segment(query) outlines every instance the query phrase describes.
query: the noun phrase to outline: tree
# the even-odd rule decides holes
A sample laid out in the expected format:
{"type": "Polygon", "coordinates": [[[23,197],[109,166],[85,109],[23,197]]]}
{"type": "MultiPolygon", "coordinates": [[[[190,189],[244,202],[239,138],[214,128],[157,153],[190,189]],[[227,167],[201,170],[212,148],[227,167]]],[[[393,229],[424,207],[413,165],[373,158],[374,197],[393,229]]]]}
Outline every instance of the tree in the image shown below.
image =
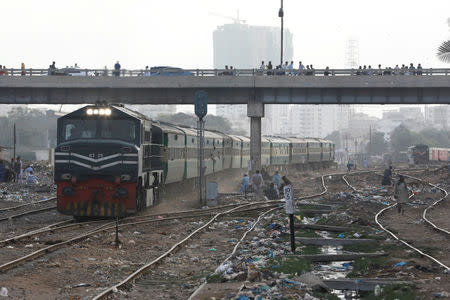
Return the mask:
{"type": "MultiPolygon", "coordinates": [[[[448,41],[444,41],[438,48],[437,57],[441,60],[445,62],[450,62],[450,40],[446,40],[448,41]]],[[[450,28],[450,18],[446,20],[447,21],[450,28]]]]}
{"type": "MultiPolygon", "coordinates": [[[[162,114],[158,115],[157,120],[164,121],[176,125],[181,125],[190,127],[195,128],[197,127],[197,122],[198,118],[194,114],[178,113],[176,114],[162,114]]],[[[230,121],[222,117],[217,116],[213,115],[209,115],[205,117],[205,129],[212,130],[216,130],[221,132],[230,134],[234,133],[231,127],[230,121]]]]}
{"type": "Polygon", "coordinates": [[[327,140],[329,140],[335,143],[335,148],[337,149],[341,149],[341,141],[340,132],[338,131],[333,131],[333,132],[329,134],[324,138],[327,140]]]}
{"type": "Polygon", "coordinates": [[[366,152],[371,154],[372,155],[381,155],[386,152],[388,148],[388,144],[384,137],[384,133],[380,132],[373,132],[372,135],[371,139],[371,143],[369,142],[366,146],[366,152]]]}
{"type": "Polygon", "coordinates": [[[426,143],[426,140],[419,134],[411,131],[406,127],[402,123],[392,131],[391,136],[391,142],[392,150],[398,153],[403,151],[407,151],[407,147],[422,143],[426,143]]]}

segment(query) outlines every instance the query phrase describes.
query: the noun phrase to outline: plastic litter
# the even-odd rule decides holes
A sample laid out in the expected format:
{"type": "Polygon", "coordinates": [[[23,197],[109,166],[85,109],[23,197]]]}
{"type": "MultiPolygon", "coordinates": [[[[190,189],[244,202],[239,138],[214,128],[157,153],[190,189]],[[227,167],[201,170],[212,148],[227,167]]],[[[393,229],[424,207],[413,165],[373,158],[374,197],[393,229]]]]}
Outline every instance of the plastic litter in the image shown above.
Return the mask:
{"type": "Polygon", "coordinates": [[[218,250],[214,248],[210,248],[209,251],[216,251],[218,250]]]}
{"type": "Polygon", "coordinates": [[[406,265],[406,262],[402,261],[397,263],[396,262],[395,267],[403,266],[406,265]]]}
{"type": "Polygon", "coordinates": [[[374,289],[374,295],[376,296],[380,296],[380,295],[382,291],[381,287],[378,285],[376,285],[374,289]]]}
{"type": "Polygon", "coordinates": [[[343,233],[341,233],[337,236],[340,238],[345,238],[345,234],[343,233]]]}
{"type": "Polygon", "coordinates": [[[0,291],[0,296],[4,297],[8,297],[8,291],[6,287],[2,287],[0,291]]]}
{"type": "Polygon", "coordinates": [[[353,236],[357,238],[361,237],[362,236],[358,233],[354,233],[353,236]]]}

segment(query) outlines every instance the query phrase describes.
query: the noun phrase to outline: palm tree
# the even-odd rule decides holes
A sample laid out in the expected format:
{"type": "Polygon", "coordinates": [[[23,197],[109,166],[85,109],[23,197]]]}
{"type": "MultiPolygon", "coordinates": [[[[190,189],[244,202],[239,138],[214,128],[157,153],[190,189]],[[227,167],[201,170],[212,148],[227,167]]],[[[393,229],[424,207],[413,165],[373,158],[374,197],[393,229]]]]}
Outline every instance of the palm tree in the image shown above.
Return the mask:
{"type": "Polygon", "coordinates": [[[445,62],[450,62],[450,40],[443,42],[438,48],[437,57],[441,60],[445,62]]]}
{"type": "MultiPolygon", "coordinates": [[[[437,57],[441,60],[445,62],[450,62],[450,40],[448,40],[444,42],[438,47],[437,57]]],[[[446,20],[450,28],[450,18],[446,20]]]]}

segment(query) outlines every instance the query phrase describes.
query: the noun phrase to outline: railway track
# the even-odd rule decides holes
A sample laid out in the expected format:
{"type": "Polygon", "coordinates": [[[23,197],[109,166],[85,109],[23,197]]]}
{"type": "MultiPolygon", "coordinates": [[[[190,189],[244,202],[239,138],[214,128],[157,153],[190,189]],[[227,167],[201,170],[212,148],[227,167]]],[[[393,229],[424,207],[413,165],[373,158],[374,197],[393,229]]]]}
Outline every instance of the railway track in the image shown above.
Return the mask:
{"type": "MultiPolygon", "coordinates": [[[[426,253],[422,250],[401,238],[396,234],[389,230],[385,224],[384,226],[380,220],[381,215],[382,215],[389,210],[394,208],[398,205],[395,203],[382,209],[376,213],[375,218],[376,223],[382,230],[386,232],[396,240],[414,251],[438,264],[440,266],[447,272],[450,272],[450,266],[444,263],[440,260],[433,256],[426,253]]],[[[439,227],[428,219],[426,218],[426,214],[428,210],[433,208],[436,205],[444,200],[448,195],[447,191],[433,184],[426,182],[419,178],[404,174],[405,177],[419,181],[425,185],[429,185],[433,187],[437,188],[443,193],[443,197],[440,198],[424,209],[422,217],[428,225],[432,226],[436,231],[448,237],[448,231],[439,227]]],[[[359,193],[359,190],[352,186],[348,181],[345,174],[343,177],[343,179],[350,188],[355,191],[359,193]]],[[[374,175],[382,176],[384,175],[371,171],[374,175]]],[[[414,197],[414,194],[410,194],[410,198],[414,197]]],[[[355,175],[355,173],[352,174],[355,175]]]]}
{"type": "MultiPolygon", "coordinates": [[[[58,207],[55,205],[50,205],[52,206],[48,206],[30,210],[23,212],[14,214],[4,217],[0,218],[0,222],[19,218],[25,216],[35,214],[52,210],[54,210],[58,207]]],[[[24,208],[32,206],[40,205],[44,204],[44,205],[56,200],[56,196],[48,199],[35,202],[18,205],[1,209],[0,210],[0,214],[21,209],[24,208]]]]}
{"type": "MultiPolygon", "coordinates": [[[[51,225],[0,241],[0,246],[4,246],[38,235],[79,227],[84,227],[90,225],[100,224],[99,226],[87,232],[65,240],[56,242],[49,246],[45,247],[4,263],[0,267],[0,273],[16,268],[26,262],[31,261],[37,258],[80,241],[84,240],[91,236],[107,231],[113,231],[116,229],[115,222],[97,221],[84,222],[69,224],[62,222],[51,225]]],[[[169,214],[163,214],[166,216],[156,215],[139,216],[122,219],[117,226],[120,229],[133,226],[152,223],[161,223],[186,218],[197,218],[211,215],[225,208],[232,207],[229,211],[244,212],[255,210],[256,209],[248,206],[260,205],[258,209],[271,208],[278,205],[274,202],[259,202],[255,203],[250,203],[238,206],[234,204],[221,207],[199,210],[192,210],[177,212],[169,214]]]]}
{"type": "MultiPolygon", "coordinates": [[[[268,208],[268,203],[277,206],[283,201],[279,200],[274,200],[272,201],[268,201],[252,203],[233,208],[223,212],[220,212],[215,215],[207,222],[202,226],[175,244],[168,250],[157,258],[137,270],[120,282],[112,286],[93,298],[95,300],[106,299],[113,294],[123,289],[127,288],[135,282],[137,278],[141,277],[145,273],[149,271],[153,267],[161,262],[165,258],[172,254],[184,244],[202,231],[220,217],[237,211],[237,209],[247,207],[256,204],[265,204],[267,206],[255,208],[259,210],[267,208],[269,209],[259,214],[252,227],[245,232],[234,248],[230,255],[229,254],[222,264],[224,264],[234,256],[239,246],[251,230],[253,230],[256,225],[261,219],[265,215],[277,208],[268,208]]],[[[295,200],[302,200],[314,198],[321,196],[327,193],[328,189],[325,183],[325,177],[331,176],[342,175],[342,173],[337,173],[333,174],[321,175],[321,183],[323,190],[322,192],[298,198],[295,200]]]]}

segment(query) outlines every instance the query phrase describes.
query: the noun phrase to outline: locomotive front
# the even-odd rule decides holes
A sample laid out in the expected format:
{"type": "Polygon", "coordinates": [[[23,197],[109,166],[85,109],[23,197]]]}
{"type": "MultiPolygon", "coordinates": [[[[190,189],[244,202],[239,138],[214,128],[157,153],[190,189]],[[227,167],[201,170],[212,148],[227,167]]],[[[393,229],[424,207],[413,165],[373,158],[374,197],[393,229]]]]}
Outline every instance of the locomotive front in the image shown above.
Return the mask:
{"type": "Polygon", "coordinates": [[[57,140],[58,145],[55,150],[55,182],[57,186],[57,207],[59,212],[77,217],[93,216],[104,217],[124,216],[128,214],[136,212],[136,194],[139,171],[141,124],[139,119],[127,113],[125,109],[119,107],[91,105],[77,110],[58,119],[57,140]]]}

